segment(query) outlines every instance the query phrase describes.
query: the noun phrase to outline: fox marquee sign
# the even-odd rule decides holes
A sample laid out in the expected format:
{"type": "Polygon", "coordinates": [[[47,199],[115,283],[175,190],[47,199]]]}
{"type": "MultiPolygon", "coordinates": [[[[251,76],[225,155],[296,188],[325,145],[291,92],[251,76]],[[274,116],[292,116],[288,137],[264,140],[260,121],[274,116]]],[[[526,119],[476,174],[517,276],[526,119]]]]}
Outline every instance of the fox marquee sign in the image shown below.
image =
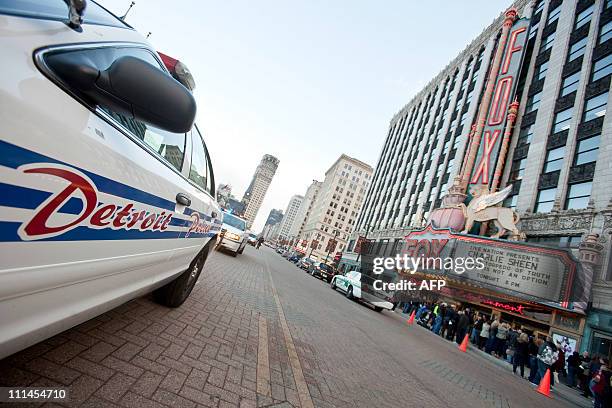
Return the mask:
{"type": "Polygon", "coordinates": [[[456,234],[447,229],[435,229],[431,225],[422,230],[412,232],[399,241],[386,248],[380,247],[362,259],[362,270],[368,271],[367,264],[371,262],[376,266],[375,259],[381,256],[389,258],[404,257],[412,259],[413,270],[396,270],[396,279],[402,279],[415,273],[438,276],[469,286],[482,288],[513,297],[521,301],[534,302],[564,309],[576,310],[579,302],[583,302],[587,292],[587,273],[569,250],[535,245],[528,243],[488,238],[471,235],[456,234]]]}
{"type": "Polygon", "coordinates": [[[510,31],[506,42],[499,72],[495,84],[494,90],[485,120],[485,125],[482,138],[477,155],[475,165],[470,178],[470,184],[489,186],[499,154],[504,128],[509,107],[515,94],[519,75],[528,37],[529,19],[522,18],[515,22],[510,31]]]}

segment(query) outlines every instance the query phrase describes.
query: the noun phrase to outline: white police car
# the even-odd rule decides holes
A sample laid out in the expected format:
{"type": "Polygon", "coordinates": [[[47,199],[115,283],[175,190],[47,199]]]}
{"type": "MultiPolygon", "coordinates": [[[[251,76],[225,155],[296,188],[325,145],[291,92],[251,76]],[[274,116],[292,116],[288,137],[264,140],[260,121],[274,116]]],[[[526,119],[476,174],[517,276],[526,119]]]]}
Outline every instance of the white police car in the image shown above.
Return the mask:
{"type": "Polygon", "coordinates": [[[348,299],[357,300],[372,305],[375,311],[379,312],[384,309],[393,310],[393,303],[387,300],[387,296],[381,291],[375,291],[372,286],[371,282],[372,278],[359,272],[354,270],[341,274],[337,274],[331,279],[330,286],[333,290],[339,290],[345,293],[348,299]]]}
{"type": "Polygon", "coordinates": [[[0,93],[0,358],[69,328],[141,294],[154,290],[157,301],[172,307],[180,305],[191,292],[221,226],[221,212],[214,198],[213,172],[206,147],[194,121],[197,106],[191,92],[172,77],[148,42],[136,31],[91,0],[83,11],[84,0],[0,1],[0,47],[2,53],[0,93]]]}

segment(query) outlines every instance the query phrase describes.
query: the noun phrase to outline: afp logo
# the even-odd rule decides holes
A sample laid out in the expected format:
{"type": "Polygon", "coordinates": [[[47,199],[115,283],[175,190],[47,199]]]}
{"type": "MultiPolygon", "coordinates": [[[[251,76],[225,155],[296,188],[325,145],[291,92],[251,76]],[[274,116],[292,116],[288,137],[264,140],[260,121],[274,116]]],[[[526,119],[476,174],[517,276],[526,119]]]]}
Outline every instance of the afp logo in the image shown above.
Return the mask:
{"type": "Polygon", "coordinates": [[[22,223],[17,232],[19,237],[25,241],[37,240],[54,237],[63,234],[80,226],[84,226],[94,229],[100,229],[152,231],[165,231],[172,218],[172,213],[163,212],[158,213],[136,208],[136,202],[129,202],[122,207],[111,203],[99,203],[98,192],[94,182],[82,172],[65,165],[45,163],[23,165],[17,170],[29,175],[38,175],[48,179],[48,184],[61,187],[53,194],[44,201],[35,209],[31,218],[22,223]],[[78,215],[61,213],[59,211],[72,197],[81,200],[82,208],[78,215]]]}

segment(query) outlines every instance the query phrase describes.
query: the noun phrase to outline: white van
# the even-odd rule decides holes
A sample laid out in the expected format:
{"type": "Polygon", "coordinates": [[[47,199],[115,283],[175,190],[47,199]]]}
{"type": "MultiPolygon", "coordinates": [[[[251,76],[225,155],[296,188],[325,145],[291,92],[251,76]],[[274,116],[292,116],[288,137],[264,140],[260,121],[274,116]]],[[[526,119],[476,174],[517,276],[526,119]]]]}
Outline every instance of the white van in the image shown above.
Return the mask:
{"type": "Polygon", "coordinates": [[[156,300],[173,308],[183,303],[194,286],[222,223],[220,209],[215,200],[213,171],[204,141],[194,122],[196,106],[192,93],[169,74],[158,54],[138,32],[91,0],[83,11],[83,0],[25,1],[0,2],[0,48],[3,54],[0,81],[0,358],[74,326],[135,297],[154,290],[156,300]]]}

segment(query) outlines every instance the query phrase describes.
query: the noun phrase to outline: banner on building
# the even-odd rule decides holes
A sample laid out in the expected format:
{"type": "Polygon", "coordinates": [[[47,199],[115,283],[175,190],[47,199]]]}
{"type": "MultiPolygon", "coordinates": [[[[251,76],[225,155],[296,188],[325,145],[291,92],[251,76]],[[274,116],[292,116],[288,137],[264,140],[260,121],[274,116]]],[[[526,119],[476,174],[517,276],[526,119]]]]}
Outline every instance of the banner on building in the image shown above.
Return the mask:
{"type": "Polygon", "coordinates": [[[495,87],[487,113],[482,137],[470,179],[470,184],[489,186],[497,163],[508,111],[510,105],[515,95],[523,58],[527,42],[530,20],[523,18],[516,21],[509,33],[507,41],[504,45],[504,50],[498,75],[495,81],[495,87]]]}

